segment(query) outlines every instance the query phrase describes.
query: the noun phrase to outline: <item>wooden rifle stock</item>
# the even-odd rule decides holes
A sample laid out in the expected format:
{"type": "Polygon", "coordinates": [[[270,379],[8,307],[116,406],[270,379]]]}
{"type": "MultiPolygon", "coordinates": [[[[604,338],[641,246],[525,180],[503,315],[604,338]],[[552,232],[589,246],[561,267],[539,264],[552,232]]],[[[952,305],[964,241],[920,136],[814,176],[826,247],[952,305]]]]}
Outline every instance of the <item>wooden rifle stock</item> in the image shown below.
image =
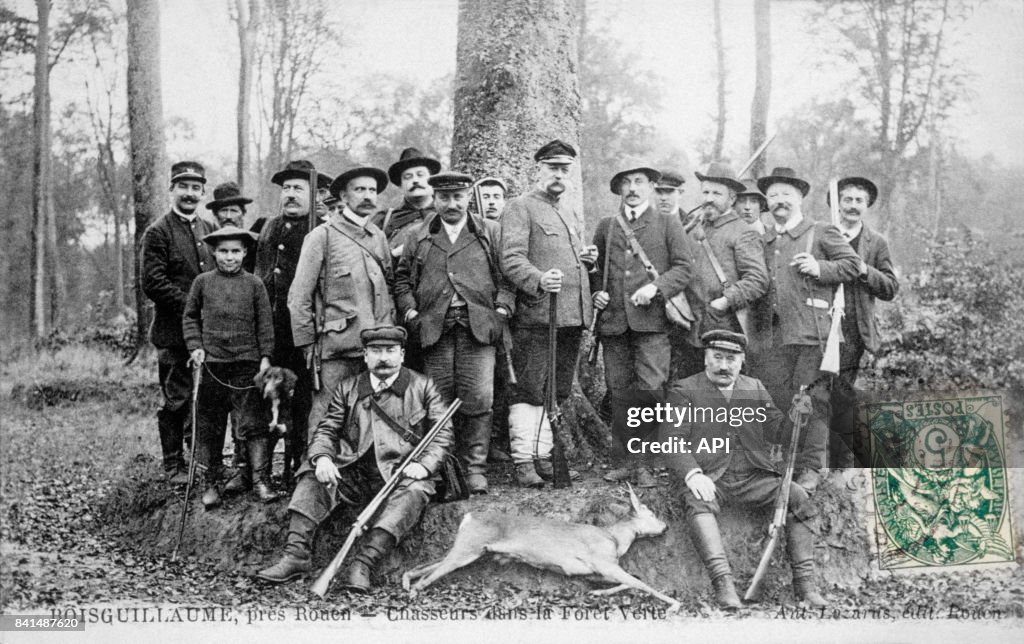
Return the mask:
{"type": "MultiPolygon", "coordinates": [[[[789,490],[793,480],[801,432],[809,414],[797,412],[793,427],[787,462],[787,468],[784,475],[776,498],[772,520],[768,527],[768,539],[755,573],[744,596],[744,601],[758,601],[763,593],[763,584],[766,573],[779,542],[782,530],[785,525],[789,499],[789,490]]],[[[807,388],[805,384],[794,397],[792,405],[794,409],[798,404],[798,399],[806,395],[807,388]]]]}
{"type": "MultiPolygon", "coordinates": [[[[840,368],[840,341],[842,336],[841,321],[845,311],[845,292],[843,284],[839,284],[835,291],[831,311],[831,323],[820,367],[821,371],[835,375],[838,375],[840,368]]],[[[832,224],[838,227],[840,222],[838,196],[838,182],[833,179],[829,185],[830,208],[832,224]]]]}
{"type": "Polygon", "coordinates": [[[393,491],[401,480],[406,467],[420,457],[425,450],[461,405],[461,400],[456,398],[419,442],[404,459],[383,487],[357,517],[342,547],[329,564],[322,572],[311,587],[312,592],[323,598],[326,594],[330,584],[339,571],[355,541],[365,530],[376,514],[380,507],[393,491]]]}

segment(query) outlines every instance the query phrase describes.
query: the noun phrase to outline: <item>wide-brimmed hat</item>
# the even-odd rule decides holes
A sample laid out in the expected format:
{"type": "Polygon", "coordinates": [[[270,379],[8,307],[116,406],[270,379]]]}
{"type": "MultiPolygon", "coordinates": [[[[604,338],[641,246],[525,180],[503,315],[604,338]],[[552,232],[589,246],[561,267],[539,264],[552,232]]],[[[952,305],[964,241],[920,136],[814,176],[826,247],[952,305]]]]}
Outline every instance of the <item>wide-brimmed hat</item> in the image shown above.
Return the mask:
{"type": "Polygon", "coordinates": [[[766,194],[769,186],[775,183],[785,183],[794,186],[801,192],[803,196],[806,196],[810,190],[810,184],[804,180],[796,176],[796,172],[792,168],[786,167],[775,167],[768,176],[762,177],[757,180],[757,185],[761,192],[766,194]]]}
{"type": "Polygon", "coordinates": [[[230,205],[236,205],[243,206],[247,204],[252,203],[253,199],[242,196],[240,187],[234,181],[230,181],[217,185],[213,191],[213,200],[206,205],[207,209],[215,211],[230,205]]]}
{"type": "MultiPolygon", "coordinates": [[[[873,182],[866,178],[862,177],[851,176],[840,179],[837,183],[837,193],[841,193],[844,188],[851,185],[859,187],[865,190],[868,194],[868,208],[874,205],[878,195],[878,188],[873,182]]],[[[831,205],[829,192],[826,190],[826,204],[831,205]]]]}
{"type": "Polygon", "coordinates": [[[671,189],[676,189],[680,187],[685,183],[685,179],[681,174],[671,170],[660,171],[660,176],[655,187],[656,190],[671,189]]]}
{"type": "Polygon", "coordinates": [[[623,177],[635,173],[642,173],[646,175],[652,183],[658,182],[661,177],[661,173],[652,167],[638,163],[637,162],[634,167],[617,173],[610,179],[610,189],[613,194],[620,194],[619,185],[623,177]]]}
{"type": "Polygon", "coordinates": [[[382,326],[374,328],[361,330],[360,337],[361,341],[364,347],[375,346],[388,346],[397,345],[404,346],[407,338],[407,333],[404,328],[396,326],[382,326]]]}
{"type": "Polygon", "coordinates": [[[757,197],[760,201],[762,211],[768,211],[767,200],[764,194],[759,190],[755,181],[751,179],[746,179],[742,181],[744,187],[742,190],[737,192],[737,199],[746,196],[752,196],[757,197]]]}
{"type": "Polygon", "coordinates": [[[219,242],[229,240],[240,240],[249,245],[255,244],[258,239],[258,235],[254,233],[232,225],[227,225],[203,237],[203,241],[210,246],[216,246],[219,242]]]}
{"type": "Polygon", "coordinates": [[[738,193],[746,187],[738,179],[734,170],[729,164],[721,161],[712,161],[708,165],[705,173],[697,172],[694,173],[698,180],[703,182],[706,181],[726,185],[738,193]]]}
{"type": "Polygon", "coordinates": [[[746,336],[741,333],[737,333],[721,329],[705,332],[701,337],[701,341],[705,349],[715,349],[737,353],[745,353],[747,342],[746,336]]]}
{"type": "Polygon", "coordinates": [[[187,180],[197,181],[204,184],[207,182],[205,174],[205,169],[200,163],[193,161],[181,161],[171,165],[171,173],[170,182],[173,184],[178,181],[187,180]]]}
{"type": "Polygon", "coordinates": [[[382,192],[387,188],[388,182],[388,175],[381,169],[370,166],[357,166],[346,170],[337,176],[329,186],[329,190],[332,195],[336,197],[340,197],[340,193],[346,188],[348,182],[353,179],[362,176],[372,177],[375,180],[378,194],[382,192]]]}
{"type": "Polygon", "coordinates": [[[397,186],[401,186],[401,176],[404,171],[411,167],[423,166],[427,168],[429,174],[432,175],[440,171],[441,167],[441,163],[436,159],[426,156],[418,149],[414,147],[410,147],[403,150],[398,161],[389,167],[387,174],[391,182],[397,186]]]}
{"type": "Polygon", "coordinates": [[[570,144],[562,141],[558,139],[554,139],[540,147],[534,155],[534,161],[541,162],[551,165],[567,165],[572,163],[578,155],[574,147],[570,144]]]}
{"type": "MultiPolygon", "coordinates": [[[[309,160],[294,160],[287,163],[284,169],[274,174],[271,179],[271,182],[277,185],[282,186],[285,181],[292,179],[304,179],[308,181],[309,177],[311,171],[315,171],[315,167],[309,160]]],[[[331,177],[321,172],[317,172],[317,189],[328,189],[331,184],[331,177]]]]}

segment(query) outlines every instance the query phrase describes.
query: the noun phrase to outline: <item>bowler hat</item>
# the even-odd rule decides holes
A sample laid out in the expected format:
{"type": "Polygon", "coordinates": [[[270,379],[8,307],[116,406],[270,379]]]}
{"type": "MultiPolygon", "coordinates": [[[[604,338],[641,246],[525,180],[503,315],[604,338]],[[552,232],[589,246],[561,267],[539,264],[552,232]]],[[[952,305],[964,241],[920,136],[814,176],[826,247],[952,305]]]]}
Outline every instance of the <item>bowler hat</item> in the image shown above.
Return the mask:
{"type": "MultiPolygon", "coordinates": [[[[309,160],[294,160],[287,163],[284,169],[274,174],[271,179],[271,182],[282,187],[285,181],[292,179],[304,179],[308,181],[311,172],[316,171],[314,166],[309,160]]],[[[316,189],[328,189],[331,184],[331,177],[323,173],[317,172],[317,184],[316,189]]]]}
{"type": "Polygon", "coordinates": [[[205,169],[200,163],[193,161],[181,161],[172,165],[171,170],[171,176],[170,180],[171,184],[184,180],[192,180],[205,184],[207,181],[205,174],[205,169]]]}
{"type": "Polygon", "coordinates": [[[744,353],[746,348],[747,342],[745,335],[741,333],[737,333],[722,329],[717,329],[704,333],[701,337],[701,341],[705,349],[715,349],[737,353],[744,353]]]}
{"type": "Polygon", "coordinates": [[[420,166],[426,167],[430,175],[436,174],[441,168],[441,163],[436,159],[426,156],[418,149],[414,147],[410,147],[403,150],[398,161],[389,167],[387,174],[391,182],[397,186],[401,186],[401,175],[408,168],[420,166]]]}
{"type": "MultiPolygon", "coordinates": [[[[873,182],[866,178],[853,176],[840,179],[837,183],[837,193],[841,193],[844,188],[851,185],[859,187],[865,190],[868,194],[868,208],[874,205],[878,195],[878,188],[873,182]]],[[[826,192],[826,203],[831,206],[830,196],[829,192],[826,192]]]]}
{"type": "Polygon", "coordinates": [[[329,190],[333,196],[338,197],[342,191],[346,188],[349,181],[360,176],[365,176],[373,178],[376,183],[377,192],[381,193],[387,188],[388,182],[387,174],[381,169],[370,166],[358,166],[346,170],[337,176],[330,185],[329,190]]]}
{"type": "Polygon", "coordinates": [[[738,193],[744,189],[743,183],[737,179],[736,174],[732,167],[727,163],[720,161],[713,161],[707,165],[706,173],[694,172],[698,180],[722,184],[729,187],[738,193]]]}
{"type": "Polygon", "coordinates": [[[685,179],[680,173],[670,170],[660,172],[660,177],[655,188],[656,190],[669,189],[675,189],[680,187],[685,183],[685,179]]]}
{"type": "Polygon", "coordinates": [[[450,191],[468,189],[473,186],[473,178],[469,175],[462,173],[451,171],[437,173],[428,178],[428,183],[437,191],[450,191]]]}
{"type": "Polygon", "coordinates": [[[252,199],[242,196],[239,186],[234,182],[225,182],[215,187],[213,191],[213,200],[206,205],[207,209],[215,211],[230,205],[236,205],[243,206],[247,204],[252,203],[252,199]]]}
{"type": "Polygon", "coordinates": [[[767,200],[764,194],[759,190],[755,181],[751,179],[746,179],[742,181],[744,187],[742,190],[737,192],[737,199],[746,196],[751,196],[756,197],[760,200],[761,211],[768,211],[767,200]]]}
{"type": "Polygon", "coordinates": [[[404,328],[396,326],[382,326],[374,328],[361,330],[360,337],[361,341],[364,347],[375,346],[388,346],[397,345],[404,346],[407,338],[407,333],[404,328]]]}
{"type": "Polygon", "coordinates": [[[219,242],[229,240],[240,240],[249,245],[255,244],[258,239],[258,235],[247,230],[231,225],[227,225],[203,237],[203,241],[209,245],[215,247],[219,242]]]}
{"type": "Polygon", "coordinates": [[[612,178],[610,182],[610,189],[613,194],[620,194],[619,185],[622,179],[629,174],[638,173],[642,173],[646,175],[652,183],[658,182],[661,177],[661,173],[651,167],[637,164],[636,167],[618,172],[612,178]]]}
{"type": "Polygon", "coordinates": [[[777,183],[785,183],[794,186],[801,192],[803,196],[807,195],[810,189],[810,184],[802,179],[798,178],[795,171],[791,168],[787,167],[775,167],[768,176],[762,177],[757,180],[757,185],[761,192],[766,194],[770,185],[777,183]]]}
{"type": "Polygon", "coordinates": [[[577,152],[573,146],[558,139],[554,139],[538,149],[534,156],[534,161],[555,165],[567,165],[573,162],[577,156],[577,152]]]}

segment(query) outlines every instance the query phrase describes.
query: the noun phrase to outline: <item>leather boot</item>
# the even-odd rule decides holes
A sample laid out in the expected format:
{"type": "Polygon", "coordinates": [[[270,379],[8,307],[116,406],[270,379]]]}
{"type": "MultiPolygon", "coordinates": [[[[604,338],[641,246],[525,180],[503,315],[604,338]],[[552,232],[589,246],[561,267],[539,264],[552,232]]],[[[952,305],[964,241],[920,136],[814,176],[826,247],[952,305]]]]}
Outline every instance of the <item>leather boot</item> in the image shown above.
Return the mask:
{"type": "Polygon", "coordinates": [[[236,440],[234,445],[235,451],[235,465],[236,469],[233,475],[226,484],[223,491],[225,495],[231,495],[240,494],[252,489],[252,474],[248,441],[242,440],[236,440]]]}
{"type": "Polygon", "coordinates": [[[516,475],[517,481],[520,487],[535,488],[543,488],[545,483],[544,479],[539,476],[533,461],[516,463],[516,475]]]}
{"type": "Polygon", "coordinates": [[[285,550],[280,560],[273,565],[256,573],[257,577],[271,583],[282,583],[296,579],[312,569],[310,548],[309,544],[316,527],[316,523],[304,515],[294,512],[290,512],[289,530],[285,550]]]}
{"type": "Polygon", "coordinates": [[[643,466],[635,468],[635,479],[637,487],[642,488],[651,488],[658,487],[660,484],[654,473],[650,468],[643,466]]]}
{"type": "Polygon", "coordinates": [[[487,461],[492,425],[492,414],[490,412],[476,416],[462,418],[462,434],[461,439],[463,450],[463,461],[466,466],[467,477],[466,482],[471,494],[488,494],[488,483],[486,477],[487,461]]]}
{"type": "Polygon", "coordinates": [[[816,608],[825,607],[829,604],[817,589],[815,580],[814,561],[814,534],[806,523],[789,514],[787,522],[787,550],[790,558],[793,577],[794,591],[799,599],[816,608]]]}
{"type": "Polygon", "coordinates": [[[368,592],[372,586],[371,575],[374,569],[395,546],[397,540],[388,532],[380,528],[373,528],[367,535],[364,542],[349,568],[343,587],[349,590],[362,593],[368,592]]]}
{"type": "Polygon", "coordinates": [[[252,469],[253,489],[258,499],[265,504],[278,499],[280,495],[272,489],[270,478],[271,465],[267,438],[248,440],[249,461],[252,469]]]}
{"type": "Polygon", "coordinates": [[[741,607],[742,603],[736,591],[730,567],[725,552],[716,517],[709,513],[698,513],[688,517],[693,542],[712,581],[716,603],[724,610],[735,610],[741,607]]]}
{"type": "Polygon", "coordinates": [[[200,486],[204,491],[201,498],[204,508],[208,511],[216,508],[221,505],[221,499],[218,487],[220,480],[219,474],[208,470],[201,475],[200,480],[200,486]]]}
{"type": "Polygon", "coordinates": [[[164,468],[168,474],[168,478],[172,478],[180,472],[186,469],[183,451],[184,423],[187,410],[179,410],[173,411],[161,408],[157,413],[157,421],[164,468]]]}

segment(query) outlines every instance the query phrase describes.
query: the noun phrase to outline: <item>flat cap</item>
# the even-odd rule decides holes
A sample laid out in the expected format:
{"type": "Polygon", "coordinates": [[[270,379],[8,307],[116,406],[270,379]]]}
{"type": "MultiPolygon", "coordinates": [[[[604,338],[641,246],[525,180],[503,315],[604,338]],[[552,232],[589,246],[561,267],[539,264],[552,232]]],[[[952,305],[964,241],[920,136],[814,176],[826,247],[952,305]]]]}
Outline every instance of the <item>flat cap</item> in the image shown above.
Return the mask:
{"type": "Polygon", "coordinates": [[[203,241],[207,244],[214,247],[221,241],[232,240],[239,240],[249,245],[255,244],[258,239],[258,235],[247,230],[231,225],[227,225],[203,237],[203,241]]]}
{"type": "Polygon", "coordinates": [[[407,333],[404,328],[396,326],[382,326],[374,328],[361,330],[360,337],[361,341],[364,347],[377,346],[388,346],[399,345],[404,347],[407,339],[407,333]]]}
{"type": "Polygon", "coordinates": [[[680,174],[674,171],[668,170],[660,172],[662,173],[655,187],[656,190],[663,189],[673,189],[678,188],[685,183],[685,178],[680,174]]]}
{"type": "Polygon", "coordinates": [[[173,183],[183,180],[191,180],[198,181],[205,184],[207,180],[205,174],[205,169],[200,163],[193,161],[181,161],[172,165],[170,182],[173,183]]]}
{"type": "Polygon", "coordinates": [[[431,175],[428,179],[429,185],[433,187],[435,191],[450,191],[468,189],[473,186],[473,178],[466,174],[453,171],[446,171],[431,175]]]}
{"type": "Polygon", "coordinates": [[[556,138],[538,149],[534,156],[534,160],[540,162],[557,165],[566,165],[572,163],[577,156],[577,152],[573,146],[556,138]]]}
{"type": "Polygon", "coordinates": [[[716,349],[736,353],[744,353],[746,348],[747,342],[745,335],[722,329],[717,329],[704,333],[701,337],[701,341],[705,349],[716,349]]]}

